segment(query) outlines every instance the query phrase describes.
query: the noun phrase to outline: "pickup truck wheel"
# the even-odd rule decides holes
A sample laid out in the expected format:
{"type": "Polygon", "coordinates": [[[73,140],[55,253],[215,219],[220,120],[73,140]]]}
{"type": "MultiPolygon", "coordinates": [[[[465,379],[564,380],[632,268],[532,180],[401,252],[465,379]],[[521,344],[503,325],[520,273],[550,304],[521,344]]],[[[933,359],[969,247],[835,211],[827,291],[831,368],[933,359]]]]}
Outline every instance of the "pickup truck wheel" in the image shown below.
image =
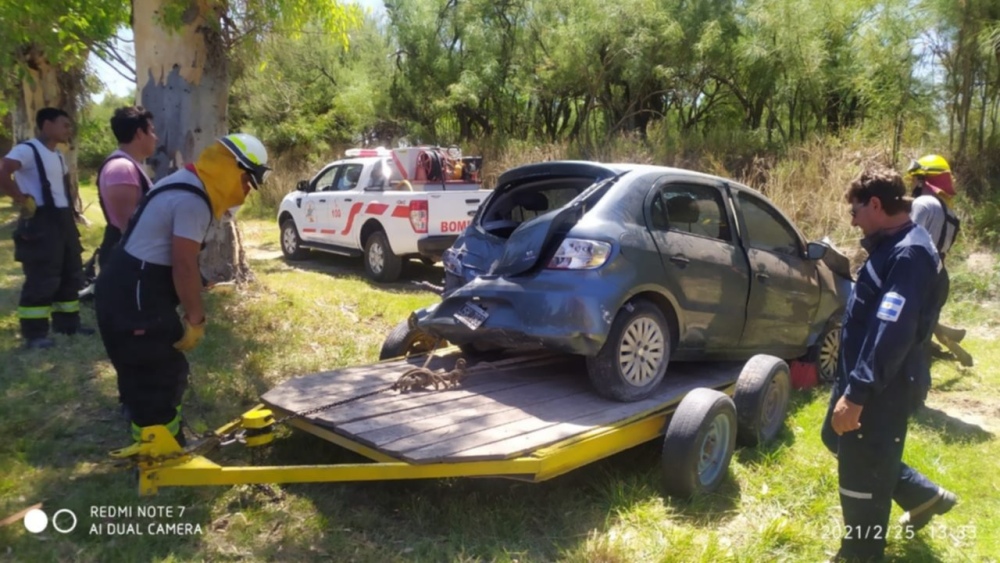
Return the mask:
{"type": "Polygon", "coordinates": [[[706,388],[695,388],[683,398],[670,420],[664,439],[661,460],[663,487],[667,494],[681,498],[689,498],[697,494],[715,491],[725,479],[735,447],[737,414],[733,401],[724,393],[706,388]]]}
{"type": "Polygon", "coordinates": [[[393,253],[384,232],[376,231],[369,236],[365,243],[364,258],[366,272],[369,278],[377,282],[392,282],[399,278],[402,266],[402,259],[393,253]]]}
{"type": "Polygon", "coordinates": [[[831,383],[835,381],[839,353],[842,324],[841,325],[842,311],[831,316],[816,342],[810,349],[806,359],[816,365],[818,379],[822,383],[831,383]]]}
{"type": "Polygon", "coordinates": [[[788,365],[782,359],[772,356],[759,354],[752,357],[744,366],[737,380],[733,400],[736,407],[738,418],[737,438],[740,444],[746,446],[755,446],[769,443],[776,438],[784,424],[788,410],[791,391],[791,379],[788,365]]]}
{"type": "MultiPolygon", "coordinates": [[[[390,359],[430,352],[434,348],[435,340],[431,335],[418,328],[411,328],[408,321],[404,320],[397,324],[387,336],[382,345],[379,357],[379,361],[390,359]]],[[[441,346],[446,346],[447,342],[442,342],[441,346]]]]}
{"type": "Polygon", "coordinates": [[[282,252],[286,259],[291,260],[302,260],[308,256],[309,250],[302,247],[302,241],[297,231],[294,221],[290,219],[286,219],[281,225],[281,246],[282,252]]]}
{"type": "Polygon", "coordinates": [[[648,397],[656,388],[665,376],[671,353],[671,336],[669,326],[662,312],[651,302],[644,300],[636,300],[625,305],[615,317],[605,343],[596,356],[586,358],[587,371],[595,390],[604,397],[623,402],[637,401],[648,397]]]}

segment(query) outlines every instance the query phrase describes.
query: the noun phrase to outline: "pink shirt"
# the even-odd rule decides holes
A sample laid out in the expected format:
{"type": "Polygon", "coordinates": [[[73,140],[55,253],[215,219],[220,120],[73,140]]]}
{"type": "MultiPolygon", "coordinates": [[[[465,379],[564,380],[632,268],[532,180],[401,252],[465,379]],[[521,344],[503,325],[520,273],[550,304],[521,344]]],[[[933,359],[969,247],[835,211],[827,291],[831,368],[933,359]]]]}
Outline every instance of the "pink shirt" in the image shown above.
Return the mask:
{"type": "Polygon", "coordinates": [[[140,174],[145,177],[148,185],[152,185],[141,166],[126,153],[117,149],[111,156],[121,155],[126,158],[117,158],[105,165],[99,179],[100,192],[105,204],[110,223],[121,230],[124,230],[141,197],[141,187],[140,174]]]}

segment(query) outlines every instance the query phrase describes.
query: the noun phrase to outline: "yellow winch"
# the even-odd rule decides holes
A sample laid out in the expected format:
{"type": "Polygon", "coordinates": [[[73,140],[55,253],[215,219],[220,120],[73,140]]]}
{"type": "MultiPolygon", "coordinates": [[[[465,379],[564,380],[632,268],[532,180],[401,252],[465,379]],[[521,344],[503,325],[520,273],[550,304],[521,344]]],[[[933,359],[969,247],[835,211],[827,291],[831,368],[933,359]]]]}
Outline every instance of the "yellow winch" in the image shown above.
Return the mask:
{"type": "Polygon", "coordinates": [[[265,445],[271,443],[274,438],[274,428],[275,420],[272,411],[264,408],[254,409],[243,414],[241,420],[241,425],[245,432],[244,436],[245,444],[249,447],[256,447],[265,445]]]}

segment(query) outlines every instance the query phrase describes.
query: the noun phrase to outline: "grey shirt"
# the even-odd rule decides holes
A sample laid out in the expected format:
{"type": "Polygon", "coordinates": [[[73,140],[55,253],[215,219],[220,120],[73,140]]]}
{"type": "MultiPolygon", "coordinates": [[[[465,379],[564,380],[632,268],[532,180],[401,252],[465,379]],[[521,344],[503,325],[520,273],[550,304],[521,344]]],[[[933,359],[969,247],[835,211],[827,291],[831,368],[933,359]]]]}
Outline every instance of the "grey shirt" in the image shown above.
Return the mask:
{"type": "MultiPolygon", "coordinates": [[[[172,237],[177,236],[200,243],[204,241],[212,218],[211,210],[202,198],[194,194],[181,190],[170,190],[151,199],[125,245],[126,252],[135,258],[154,264],[168,266],[172,266],[172,237]]],[[[204,192],[204,186],[195,174],[183,168],[159,180],[150,191],[150,195],[157,189],[165,185],[179,183],[188,184],[204,192]]]]}
{"type": "Polygon", "coordinates": [[[936,248],[941,240],[942,230],[947,229],[947,235],[938,249],[939,253],[947,253],[955,239],[955,226],[946,224],[946,211],[937,197],[930,195],[922,195],[913,200],[911,211],[911,220],[915,223],[924,227],[928,232],[936,248]]]}

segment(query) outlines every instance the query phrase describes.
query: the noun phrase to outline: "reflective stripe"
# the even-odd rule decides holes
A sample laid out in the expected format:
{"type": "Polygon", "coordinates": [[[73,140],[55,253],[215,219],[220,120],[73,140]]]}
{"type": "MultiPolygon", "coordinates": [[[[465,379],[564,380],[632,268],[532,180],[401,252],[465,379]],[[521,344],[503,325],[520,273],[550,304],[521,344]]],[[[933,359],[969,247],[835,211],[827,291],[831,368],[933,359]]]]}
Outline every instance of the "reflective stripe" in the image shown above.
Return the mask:
{"type": "Polygon", "coordinates": [[[131,425],[132,437],[135,442],[141,442],[141,437],[142,427],[138,426],[133,422],[131,425]]]}
{"type": "MultiPolygon", "coordinates": [[[[164,425],[172,435],[178,435],[181,429],[181,406],[176,407],[176,416],[164,425]]],[[[134,441],[139,442],[142,438],[142,427],[138,426],[132,421],[131,426],[132,436],[134,441]]]]}
{"type": "Polygon", "coordinates": [[[880,290],[882,286],[882,281],[876,273],[874,268],[870,260],[866,264],[866,269],[876,285],[880,290]]]}
{"type": "Polygon", "coordinates": [[[872,493],[866,493],[853,491],[840,487],[839,490],[840,494],[852,498],[864,500],[871,500],[873,497],[872,493]]]}
{"type": "Polygon", "coordinates": [[[48,306],[43,306],[41,307],[18,307],[18,319],[48,319],[52,308],[48,306]]]}
{"type": "Polygon", "coordinates": [[[73,300],[75,301],[59,302],[54,302],[52,305],[52,311],[60,313],[77,313],[80,311],[79,300],[73,300]]]}

